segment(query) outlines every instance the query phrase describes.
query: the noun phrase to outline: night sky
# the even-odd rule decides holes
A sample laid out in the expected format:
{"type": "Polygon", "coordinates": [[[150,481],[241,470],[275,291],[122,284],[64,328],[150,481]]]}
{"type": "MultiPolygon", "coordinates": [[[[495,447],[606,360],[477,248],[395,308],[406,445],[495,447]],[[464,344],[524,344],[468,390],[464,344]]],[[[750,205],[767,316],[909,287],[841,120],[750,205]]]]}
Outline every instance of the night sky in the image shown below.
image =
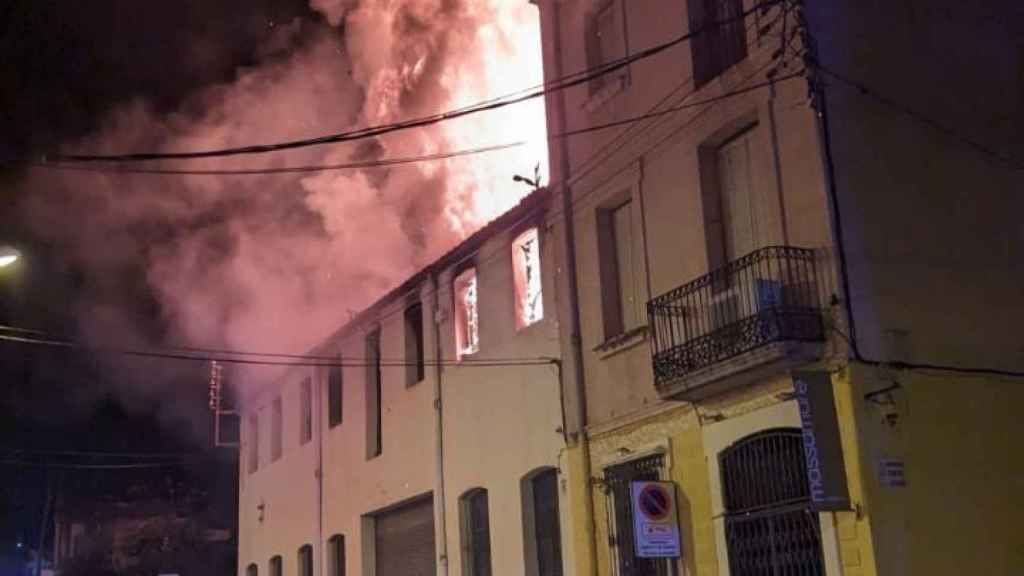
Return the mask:
{"type": "MultiPolygon", "coordinates": [[[[4,73],[0,75],[0,209],[3,215],[0,244],[16,245],[25,256],[23,266],[0,273],[0,324],[36,328],[55,334],[73,335],[77,323],[75,303],[85,289],[83,275],[54,248],[36,237],[18,214],[18,188],[12,185],[24,171],[23,162],[54,150],[60,143],[90,133],[113,106],[141,97],[159,109],[172,109],[201,87],[230,81],[239,68],[252,64],[276,26],[296,19],[318,20],[303,0],[282,0],[139,2],[131,0],[92,0],[86,3],[51,0],[9,0],[0,4],[0,46],[4,73]]],[[[195,366],[193,377],[184,378],[174,399],[142,395],[126,397],[121,393],[163,366],[149,361],[113,373],[93,357],[0,342],[0,460],[29,458],[12,450],[43,451],[91,450],[115,452],[206,452],[188,463],[186,473],[203,478],[212,491],[222,494],[225,518],[235,514],[230,458],[213,452],[202,432],[207,420],[204,366],[195,366]]],[[[58,476],[51,467],[0,464],[0,557],[8,553],[17,540],[35,546],[44,486],[58,476]]],[[[145,291],[140,268],[136,276],[130,268],[118,280],[124,288],[120,305],[156,335],[162,330],[157,308],[145,291]]],[[[66,471],[58,475],[67,487],[78,481],[114,485],[126,477],[113,472],[91,473],[66,471]]],[[[51,458],[35,455],[33,461],[55,463],[51,458]]]]}

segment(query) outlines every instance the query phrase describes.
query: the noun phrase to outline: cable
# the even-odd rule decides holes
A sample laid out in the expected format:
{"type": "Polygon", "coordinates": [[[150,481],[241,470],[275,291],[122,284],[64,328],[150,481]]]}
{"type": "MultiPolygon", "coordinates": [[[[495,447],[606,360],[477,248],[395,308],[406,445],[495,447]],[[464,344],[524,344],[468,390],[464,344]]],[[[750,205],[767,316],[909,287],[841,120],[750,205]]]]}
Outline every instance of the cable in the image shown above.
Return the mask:
{"type": "Polygon", "coordinates": [[[751,14],[767,6],[778,4],[777,0],[772,0],[756,4],[733,18],[709,23],[696,30],[690,31],[674,39],[612,62],[604,64],[567,80],[557,80],[551,85],[546,85],[538,90],[510,98],[503,98],[498,101],[488,101],[459,109],[395,123],[374,126],[352,131],[331,134],[314,138],[286,141],[277,143],[187,152],[173,152],[169,153],[151,152],[116,154],[59,154],[52,157],[59,162],[124,162],[167,159],[191,159],[265,153],[319,145],[365,139],[400,131],[427,126],[486,111],[498,109],[580,85],[623,68],[634,62],[652,57],[689,40],[705,31],[731,22],[744,20],[751,14]]]}
{"type": "MultiPolygon", "coordinates": [[[[154,350],[115,350],[91,347],[70,340],[54,337],[42,331],[0,324],[0,332],[5,331],[37,336],[42,338],[27,338],[0,334],[0,340],[29,344],[82,349],[94,352],[146,357],[201,361],[214,361],[239,364],[296,366],[323,366],[327,367],[348,366],[364,367],[368,365],[365,360],[353,362],[338,356],[323,356],[304,354],[246,351],[233,349],[178,346],[163,348],[169,352],[154,350]],[[292,359],[299,362],[281,362],[262,360],[251,360],[223,357],[224,356],[249,356],[292,359]],[[216,358],[209,355],[223,355],[216,358]]],[[[681,98],[682,103],[669,108],[601,125],[567,131],[566,135],[574,135],[660,117],[686,109],[710,105],[734,96],[744,94],[780,82],[801,76],[802,71],[727,92],[700,101],[684,102],[694,91],[688,93],[681,98]]],[[[468,358],[461,360],[445,360],[442,365],[467,366],[494,366],[549,365],[557,360],[550,358],[468,358]]],[[[410,366],[418,363],[401,360],[381,359],[381,366],[410,366]]],[[[533,218],[544,206],[525,214],[520,223],[533,218]]],[[[704,112],[700,112],[680,128],[685,128],[704,112]]],[[[575,199],[576,204],[594,191],[592,190],[575,199]]],[[[423,365],[435,365],[433,361],[425,361],[423,365]]],[[[503,252],[490,258],[504,257],[503,252]]],[[[763,66],[750,77],[767,67],[763,66]]],[[[491,258],[477,264],[486,263],[491,258]]],[[[650,148],[640,153],[645,154],[650,148]]]]}
{"type": "MultiPolygon", "coordinates": [[[[35,338],[0,335],[0,340],[53,347],[80,349],[99,354],[114,354],[143,357],[198,361],[216,361],[225,363],[280,366],[363,367],[370,365],[364,360],[352,362],[341,358],[295,354],[265,353],[232,350],[179,347],[172,352],[164,352],[156,350],[129,350],[92,347],[68,340],[62,340],[46,337],[45,332],[1,325],[0,329],[45,337],[35,338]],[[299,361],[289,362],[205,356],[200,353],[290,358],[299,361]]],[[[608,127],[660,117],[683,109],[701,106],[707,107],[670,135],[676,134],[709,109],[710,105],[735,95],[746,93],[779,82],[800,76],[802,71],[728,92],[701,101],[682,104],[664,110],[648,113],[640,116],[603,125],[608,127]]],[[[501,366],[550,365],[558,360],[553,358],[511,359],[484,359],[445,360],[442,365],[469,366],[501,366]]],[[[379,363],[383,366],[407,366],[420,364],[415,362],[383,360],[379,363]]],[[[601,127],[589,127],[569,132],[584,133],[601,127]]],[[[769,62],[742,82],[755,75],[773,62],[769,62]]],[[[533,213],[525,215],[523,220],[533,217],[533,213]]],[[[435,362],[425,361],[424,365],[435,365],[435,362]]],[[[691,95],[692,91],[683,97],[683,101],[691,95]]],[[[650,146],[641,153],[649,152],[650,146]]],[[[660,145],[663,139],[654,145],[660,145]]],[[[589,195],[593,190],[584,195],[589,195]]]]}
{"type": "Polygon", "coordinates": [[[203,453],[197,452],[186,453],[180,452],[173,453],[167,452],[113,452],[66,450],[37,450],[6,447],[0,447],[0,451],[16,455],[61,456],[77,456],[91,458],[167,459],[181,459],[199,456],[203,453]]]}
{"type": "MultiPolygon", "coordinates": [[[[364,162],[270,168],[193,170],[189,169],[152,169],[115,166],[101,167],[90,165],[78,165],[43,163],[31,163],[29,167],[36,168],[106,174],[186,175],[205,176],[220,176],[229,175],[238,176],[304,173],[394,166],[466,156],[523,146],[527,142],[519,141],[510,143],[455,151],[447,153],[364,162]]],[[[698,107],[737,95],[749,92],[802,75],[801,71],[700,101],[693,102],[615,121],[567,131],[547,138],[548,142],[654,119],[689,108],[698,107]]]]}
{"type": "Polygon", "coordinates": [[[140,463],[118,464],[73,464],[42,462],[37,462],[14,459],[1,459],[0,465],[30,467],[65,469],[115,470],[132,469],[147,469],[173,467],[181,466],[183,462],[160,462],[140,463]]]}
{"type": "Polygon", "coordinates": [[[304,165],[270,168],[220,169],[180,169],[136,168],[120,166],[102,166],[60,163],[34,162],[27,164],[31,168],[85,172],[89,173],[112,174],[183,175],[208,176],[223,175],[233,176],[288,174],[388,167],[448,159],[497,151],[525,145],[526,141],[517,141],[509,143],[465,149],[442,153],[359,162],[316,165],[304,165]]]}
{"type": "Polygon", "coordinates": [[[862,83],[848,78],[818,64],[813,63],[814,68],[828,76],[856,90],[859,94],[867,96],[912,119],[948,137],[967,145],[1015,170],[1024,170],[1024,162],[1005,155],[990,147],[978,141],[968,137],[908,107],[867,87],[862,83]]]}
{"type": "MultiPolygon", "coordinates": [[[[155,350],[144,350],[95,347],[72,341],[22,337],[0,334],[0,341],[82,351],[97,355],[116,355],[147,358],[191,361],[264,366],[303,367],[362,367],[377,366],[378,362],[369,362],[364,359],[354,361],[341,358],[331,361],[305,360],[287,361],[258,359],[166,352],[155,350]]],[[[558,361],[554,358],[538,358],[534,359],[470,359],[441,361],[440,365],[463,367],[548,366],[558,361]]],[[[406,361],[382,361],[378,364],[383,367],[406,366],[416,366],[421,363],[406,361]]],[[[439,364],[426,360],[422,365],[431,366],[439,364]]]]}

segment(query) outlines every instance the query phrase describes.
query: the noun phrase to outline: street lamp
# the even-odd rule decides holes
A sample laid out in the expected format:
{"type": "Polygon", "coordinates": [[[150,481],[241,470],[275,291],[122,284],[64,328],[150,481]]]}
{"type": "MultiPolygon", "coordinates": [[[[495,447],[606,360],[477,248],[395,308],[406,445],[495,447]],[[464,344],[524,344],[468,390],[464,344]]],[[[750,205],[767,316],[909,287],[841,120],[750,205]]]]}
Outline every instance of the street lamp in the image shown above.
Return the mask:
{"type": "Polygon", "coordinates": [[[4,268],[16,262],[20,257],[20,253],[14,248],[8,246],[0,247],[0,268],[4,268]]]}

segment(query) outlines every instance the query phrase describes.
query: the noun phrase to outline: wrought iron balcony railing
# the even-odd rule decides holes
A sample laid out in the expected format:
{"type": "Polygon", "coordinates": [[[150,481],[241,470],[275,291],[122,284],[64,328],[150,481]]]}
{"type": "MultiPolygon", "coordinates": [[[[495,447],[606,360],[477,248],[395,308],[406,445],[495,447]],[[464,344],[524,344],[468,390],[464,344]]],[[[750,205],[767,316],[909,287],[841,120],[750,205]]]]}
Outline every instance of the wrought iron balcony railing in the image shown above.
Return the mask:
{"type": "Polygon", "coordinates": [[[814,252],[809,249],[781,246],[762,248],[648,302],[649,325],[652,330],[652,347],[655,382],[659,388],[708,367],[775,342],[824,342],[824,326],[817,285],[814,252]]]}

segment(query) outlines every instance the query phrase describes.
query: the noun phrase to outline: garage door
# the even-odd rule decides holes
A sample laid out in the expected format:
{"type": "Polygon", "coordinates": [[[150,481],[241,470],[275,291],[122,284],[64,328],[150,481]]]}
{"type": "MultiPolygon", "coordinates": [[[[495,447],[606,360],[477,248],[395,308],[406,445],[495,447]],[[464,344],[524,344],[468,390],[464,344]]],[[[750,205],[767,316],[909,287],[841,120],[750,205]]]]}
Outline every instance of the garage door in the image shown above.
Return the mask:
{"type": "Polygon", "coordinates": [[[375,516],[376,560],[376,576],[432,576],[436,574],[433,506],[431,496],[375,516]]]}

